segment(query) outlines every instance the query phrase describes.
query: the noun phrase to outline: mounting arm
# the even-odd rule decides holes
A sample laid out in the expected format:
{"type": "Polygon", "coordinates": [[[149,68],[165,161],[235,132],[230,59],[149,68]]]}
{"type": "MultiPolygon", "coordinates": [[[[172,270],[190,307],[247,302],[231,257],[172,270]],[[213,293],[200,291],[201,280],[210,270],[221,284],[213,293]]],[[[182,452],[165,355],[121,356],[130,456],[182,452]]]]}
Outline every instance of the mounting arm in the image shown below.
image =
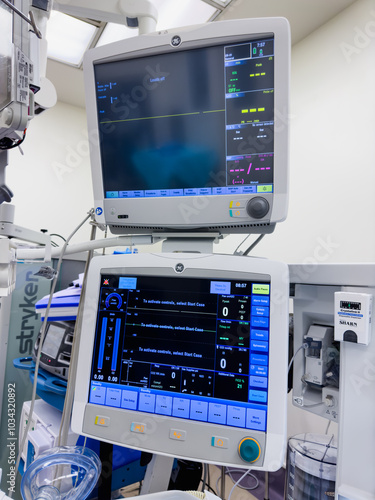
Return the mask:
{"type": "Polygon", "coordinates": [[[53,9],[74,16],[84,18],[88,18],[125,25],[131,28],[139,28],[139,35],[156,31],[157,11],[154,5],[148,0],[105,0],[91,0],[88,4],[87,0],[55,0],[53,4],[53,9]]]}

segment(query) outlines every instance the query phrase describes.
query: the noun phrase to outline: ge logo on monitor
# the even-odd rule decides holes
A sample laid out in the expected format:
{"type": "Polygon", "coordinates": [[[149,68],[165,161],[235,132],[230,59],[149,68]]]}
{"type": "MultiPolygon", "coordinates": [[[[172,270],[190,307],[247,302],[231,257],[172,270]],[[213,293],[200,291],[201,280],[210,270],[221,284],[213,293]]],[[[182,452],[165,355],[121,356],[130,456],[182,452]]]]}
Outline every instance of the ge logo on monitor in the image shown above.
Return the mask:
{"type": "Polygon", "coordinates": [[[171,45],[175,47],[179,46],[181,44],[181,40],[182,41],[180,36],[176,35],[172,37],[171,41],[171,45]]]}
{"type": "Polygon", "coordinates": [[[176,263],[175,270],[178,273],[182,273],[184,270],[184,265],[182,263],[178,263],[177,265],[176,263]]]}

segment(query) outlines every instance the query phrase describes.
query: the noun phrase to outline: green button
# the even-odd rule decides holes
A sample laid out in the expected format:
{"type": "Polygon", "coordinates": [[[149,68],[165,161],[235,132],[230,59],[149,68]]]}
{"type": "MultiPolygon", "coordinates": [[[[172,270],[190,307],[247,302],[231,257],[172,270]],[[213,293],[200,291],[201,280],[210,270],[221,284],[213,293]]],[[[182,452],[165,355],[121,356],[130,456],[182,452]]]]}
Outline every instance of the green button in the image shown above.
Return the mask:
{"type": "Polygon", "coordinates": [[[257,192],[272,192],[273,190],[273,185],[258,185],[257,188],[257,192]]]}
{"type": "Polygon", "coordinates": [[[266,284],[253,284],[252,287],[252,293],[255,294],[260,294],[269,295],[270,291],[270,285],[266,284]]]}
{"type": "Polygon", "coordinates": [[[251,438],[246,438],[241,441],[241,442],[239,446],[239,452],[240,456],[244,461],[249,462],[254,462],[259,458],[260,454],[260,447],[257,441],[251,438]]]}

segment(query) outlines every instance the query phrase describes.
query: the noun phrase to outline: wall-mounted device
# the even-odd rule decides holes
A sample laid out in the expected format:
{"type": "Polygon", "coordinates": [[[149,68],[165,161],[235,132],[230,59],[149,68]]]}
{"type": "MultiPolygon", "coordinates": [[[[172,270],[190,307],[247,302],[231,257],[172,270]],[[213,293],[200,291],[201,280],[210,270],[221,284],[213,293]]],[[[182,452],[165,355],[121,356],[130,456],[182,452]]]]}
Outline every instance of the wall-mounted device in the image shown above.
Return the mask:
{"type": "Polygon", "coordinates": [[[96,214],[98,222],[107,224],[113,233],[142,233],[146,231],[185,230],[201,230],[228,233],[240,232],[271,233],[276,223],[286,219],[288,196],[288,112],[290,57],[290,37],[288,21],[282,17],[219,22],[137,37],[93,49],[85,53],[84,66],[88,127],[96,214]]]}
{"type": "Polygon", "coordinates": [[[251,464],[254,469],[277,470],[283,463],[285,450],[288,338],[288,270],[285,264],[259,259],[233,256],[182,254],[145,254],[95,257],[90,264],[84,308],[72,421],[75,432],[105,441],[159,454],[199,461],[244,466],[251,464]]]}
{"type": "Polygon", "coordinates": [[[330,355],[331,353],[333,338],[333,328],[319,325],[311,325],[306,336],[304,337],[304,341],[307,345],[305,352],[305,370],[304,381],[307,383],[322,387],[326,385],[327,379],[327,375],[332,359],[330,355]]]}
{"type": "Polygon", "coordinates": [[[340,341],[344,341],[368,345],[371,339],[371,325],[372,317],[373,295],[366,293],[344,292],[335,292],[335,340],[340,341]]]}
{"type": "MultiPolygon", "coordinates": [[[[74,321],[51,321],[47,323],[45,336],[41,352],[40,363],[41,368],[49,372],[66,380],[68,379],[68,375],[71,357],[71,351],[73,343],[73,339],[75,323],[74,321]]],[[[34,347],[33,358],[35,362],[38,351],[40,340],[41,331],[40,330],[34,347]]]]}
{"type": "Polygon", "coordinates": [[[296,275],[292,278],[296,280],[293,299],[294,333],[294,346],[295,358],[293,364],[293,394],[292,401],[295,406],[331,420],[338,423],[340,414],[339,401],[340,354],[340,344],[334,341],[334,300],[335,292],[341,289],[337,286],[319,286],[299,283],[300,278],[298,266],[291,266],[291,274],[296,267],[296,275]]]}

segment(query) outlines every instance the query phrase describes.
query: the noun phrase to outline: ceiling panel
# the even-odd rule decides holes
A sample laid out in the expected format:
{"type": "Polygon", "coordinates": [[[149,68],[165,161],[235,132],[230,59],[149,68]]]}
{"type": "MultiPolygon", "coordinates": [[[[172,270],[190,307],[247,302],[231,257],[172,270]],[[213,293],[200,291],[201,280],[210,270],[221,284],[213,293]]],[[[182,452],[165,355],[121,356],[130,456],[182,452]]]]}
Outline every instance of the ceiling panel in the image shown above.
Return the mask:
{"type": "Polygon", "coordinates": [[[289,20],[291,27],[292,44],[296,43],[304,38],[338,14],[343,10],[355,2],[357,0],[264,0],[260,1],[250,0],[234,0],[232,4],[216,19],[220,20],[242,18],[278,16],[285,17],[289,20]]]}

